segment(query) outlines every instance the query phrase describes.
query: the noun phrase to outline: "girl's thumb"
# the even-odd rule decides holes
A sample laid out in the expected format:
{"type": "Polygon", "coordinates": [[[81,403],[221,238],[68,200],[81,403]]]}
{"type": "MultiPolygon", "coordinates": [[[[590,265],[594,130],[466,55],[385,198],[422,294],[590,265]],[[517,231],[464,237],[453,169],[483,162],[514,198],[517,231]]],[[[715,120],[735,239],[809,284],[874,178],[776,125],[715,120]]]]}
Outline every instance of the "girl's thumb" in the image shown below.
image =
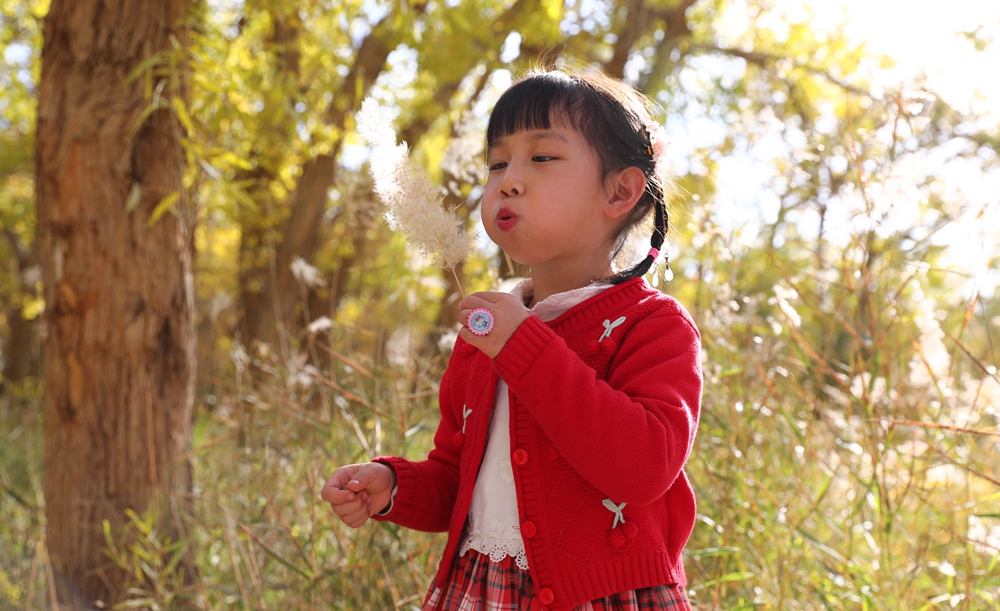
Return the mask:
{"type": "Polygon", "coordinates": [[[349,489],[355,492],[359,492],[369,485],[375,473],[375,469],[371,469],[366,466],[359,469],[353,478],[347,484],[349,489]]]}

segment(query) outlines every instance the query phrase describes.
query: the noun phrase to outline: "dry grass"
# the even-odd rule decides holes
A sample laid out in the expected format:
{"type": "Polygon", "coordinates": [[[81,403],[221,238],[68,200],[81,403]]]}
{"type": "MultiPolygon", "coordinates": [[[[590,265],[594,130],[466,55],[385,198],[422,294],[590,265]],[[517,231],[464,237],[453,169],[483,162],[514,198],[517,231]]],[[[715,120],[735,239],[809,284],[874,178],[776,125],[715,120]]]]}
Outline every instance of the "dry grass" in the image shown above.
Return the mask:
{"type": "MultiPolygon", "coordinates": [[[[886,245],[879,258],[862,239],[835,252],[835,263],[820,267],[808,252],[736,252],[724,232],[704,221],[696,233],[705,237],[674,265],[681,273],[669,288],[695,313],[704,334],[706,386],[699,437],[688,468],[699,496],[699,519],[686,556],[692,600],[704,609],[1000,609],[1000,453],[997,445],[1000,384],[990,364],[990,321],[975,312],[996,312],[994,303],[951,301],[932,271],[886,245]]],[[[423,338],[430,332],[426,323],[416,324],[409,337],[381,325],[397,295],[388,293],[349,322],[336,320],[284,357],[264,347],[248,351],[231,342],[231,363],[200,392],[193,456],[196,477],[192,548],[199,573],[199,586],[186,590],[170,563],[171,545],[142,530],[144,515],[132,519],[130,545],[116,529],[109,547],[125,565],[144,553],[159,558],[133,584],[133,599],[163,610],[188,603],[204,609],[418,609],[445,540],[382,523],[354,530],[342,526],[316,495],[335,466],[389,453],[421,458],[429,447],[437,419],[436,390],[445,356],[423,338]]],[[[36,393],[20,398],[4,397],[0,417],[0,609],[50,609],[41,506],[41,446],[36,393]]]]}

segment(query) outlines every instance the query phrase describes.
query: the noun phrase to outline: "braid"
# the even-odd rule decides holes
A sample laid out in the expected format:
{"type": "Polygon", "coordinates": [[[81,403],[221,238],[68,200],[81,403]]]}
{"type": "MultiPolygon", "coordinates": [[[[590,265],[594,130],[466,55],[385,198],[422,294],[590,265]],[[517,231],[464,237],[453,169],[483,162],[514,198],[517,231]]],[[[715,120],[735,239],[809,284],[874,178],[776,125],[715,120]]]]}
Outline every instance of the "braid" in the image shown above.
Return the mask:
{"type": "MultiPolygon", "coordinates": [[[[612,284],[617,284],[646,274],[651,268],[657,257],[664,242],[668,227],[668,217],[665,205],[661,197],[654,196],[654,230],[650,240],[651,249],[647,256],[632,267],[617,273],[607,280],[612,284]]],[[[669,256],[665,255],[668,267],[669,265],[669,256]]]]}
{"type": "MultiPolygon", "coordinates": [[[[646,274],[652,267],[665,241],[669,226],[667,209],[665,199],[664,186],[656,179],[650,181],[647,177],[647,192],[653,198],[654,218],[654,230],[650,239],[650,250],[646,257],[631,267],[611,276],[608,280],[611,284],[617,284],[646,274]]],[[[664,252],[665,262],[669,270],[669,255],[664,252]]]]}

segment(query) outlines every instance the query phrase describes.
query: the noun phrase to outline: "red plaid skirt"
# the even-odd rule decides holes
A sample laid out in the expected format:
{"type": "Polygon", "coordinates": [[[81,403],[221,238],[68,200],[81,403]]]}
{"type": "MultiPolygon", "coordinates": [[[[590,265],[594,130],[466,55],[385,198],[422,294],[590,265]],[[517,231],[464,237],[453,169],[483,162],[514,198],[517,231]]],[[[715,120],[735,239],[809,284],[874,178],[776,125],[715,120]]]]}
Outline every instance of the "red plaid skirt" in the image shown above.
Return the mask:
{"type": "MultiPolygon", "coordinates": [[[[470,550],[463,556],[457,557],[452,579],[443,589],[435,587],[431,590],[422,611],[515,611],[541,609],[540,605],[535,595],[534,586],[529,573],[518,568],[513,558],[509,556],[499,563],[490,562],[489,556],[470,550]]],[[[621,592],[580,605],[573,611],[653,611],[657,610],[690,611],[691,607],[683,588],[663,585],[621,592]]]]}

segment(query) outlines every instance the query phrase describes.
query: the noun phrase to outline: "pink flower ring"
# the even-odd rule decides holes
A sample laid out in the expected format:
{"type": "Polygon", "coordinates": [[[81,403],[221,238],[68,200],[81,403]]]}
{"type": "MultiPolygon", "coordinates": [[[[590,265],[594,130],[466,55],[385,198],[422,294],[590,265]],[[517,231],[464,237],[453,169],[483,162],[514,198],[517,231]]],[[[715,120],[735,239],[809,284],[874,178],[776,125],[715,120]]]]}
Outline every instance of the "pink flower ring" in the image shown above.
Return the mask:
{"type": "Polygon", "coordinates": [[[468,318],[468,325],[469,329],[473,334],[481,336],[486,335],[494,328],[494,319],[492,313],[483,308],[479,308],[472,311],[468,318]]]}

